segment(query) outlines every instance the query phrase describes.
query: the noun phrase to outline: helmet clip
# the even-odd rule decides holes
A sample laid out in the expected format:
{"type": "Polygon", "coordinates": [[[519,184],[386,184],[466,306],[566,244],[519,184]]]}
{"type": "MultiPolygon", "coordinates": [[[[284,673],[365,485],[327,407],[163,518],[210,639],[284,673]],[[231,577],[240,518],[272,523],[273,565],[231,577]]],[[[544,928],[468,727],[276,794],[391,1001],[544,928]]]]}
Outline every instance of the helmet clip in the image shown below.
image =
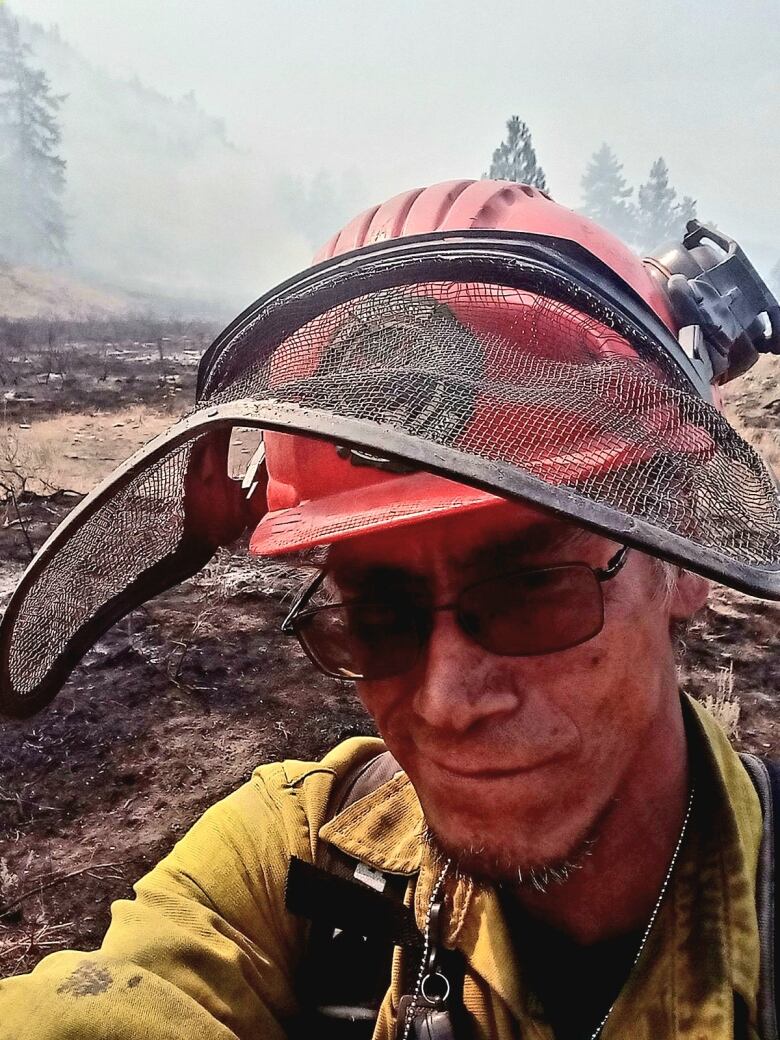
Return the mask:
{"type": "Polygon", "coordinates": [[[771,291],[735,240],[696,220],[687,222],[683,243],[659,259],[667,275],[667,292],[676,317],[682,326],[681,340],[687,352],[711,368],[711,381],[725,382],[747,371],[762,353],[780,354],[780,306],[771,291]]]}
{"type": "Polygon", "coordinates": [[[363,467],[369,467],[388,472],[403,475],[415,472],[416,468],[396,459],[390,459],[364,450],[360,450],[343,445],[336,445],[336,451],[339,457],[350,461],[352,465],[363,467]]]}

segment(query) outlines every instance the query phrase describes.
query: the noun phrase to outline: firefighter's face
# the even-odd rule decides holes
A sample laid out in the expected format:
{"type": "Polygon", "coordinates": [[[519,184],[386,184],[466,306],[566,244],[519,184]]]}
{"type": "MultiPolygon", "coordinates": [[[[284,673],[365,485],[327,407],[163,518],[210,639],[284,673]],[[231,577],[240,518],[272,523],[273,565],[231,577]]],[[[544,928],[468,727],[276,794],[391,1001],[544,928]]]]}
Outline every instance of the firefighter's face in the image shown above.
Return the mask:
{"type": "MultiPolygon", "coordinates": [[[[498,878],[563,863],[578,855],[619,793],[624,778],[665,739],[672,716],[680,711],[669,623],[692,614],[706,599],[706,583],[690,575],[676,575],[666,596],[656,562],[631,550],[620,573],[600,586],[605,603],[602,631],[578,646],[534,656],[504,656],[486,650],[465,632],[452,610],[435,611],[424,647],[414,667],[394,677],[359,681],[358,691],[387,745],[412,780],[434,838],[472,872],[498,878]]],[[[336,583],[346,599],[389,582],[394,589],[426,589],[431,604],[452,604],[464,587],[517,570],[579,562],[602,569],[621,546],[526,506],[505,506],[357,538],[332,549],[330,561],[336,583]]]]}

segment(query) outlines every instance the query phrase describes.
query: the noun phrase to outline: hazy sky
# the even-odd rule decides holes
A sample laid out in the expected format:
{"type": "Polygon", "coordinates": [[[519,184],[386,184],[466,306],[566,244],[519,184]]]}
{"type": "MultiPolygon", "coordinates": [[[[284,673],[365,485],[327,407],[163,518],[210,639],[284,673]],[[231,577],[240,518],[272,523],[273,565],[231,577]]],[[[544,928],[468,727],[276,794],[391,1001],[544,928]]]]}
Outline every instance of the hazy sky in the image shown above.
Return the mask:
{"type": "Polygon", "coordinates": [[[579,179],[589,156],[605,139],[616,151],[632,184],[643,179],[653,159],[663,153],[678,191],[699,199],[699,215],[758,248],[763,266],[780,257],[780,203],[775,181],[780,164],[780,2],[776,0],[603,0],[590,4],[569,0],[389,0],[39,0],[15,0],[14,10],[46,25],[59,24],[62,35],[94,63],[175,96],[193,90],[204,109],[225,119],[230,139],[284,169],[357,171],[368,195],[360,205],[425,182],[482,174],[510,113],[517,113],[528,122],[553,195],[571,206],[579,202],[579,179]]]}

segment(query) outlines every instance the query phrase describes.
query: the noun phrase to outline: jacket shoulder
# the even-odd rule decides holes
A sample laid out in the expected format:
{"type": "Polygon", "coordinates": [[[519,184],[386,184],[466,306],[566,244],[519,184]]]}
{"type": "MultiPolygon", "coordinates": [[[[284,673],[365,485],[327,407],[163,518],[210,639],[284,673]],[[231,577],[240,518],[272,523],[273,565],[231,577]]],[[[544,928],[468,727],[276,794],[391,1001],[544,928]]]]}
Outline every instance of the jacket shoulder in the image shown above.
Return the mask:
{"type": "Polygon", "coordinates": [[[269,823],[274,819],[276,828],[287,835],[289,851],[303,858],[316,860],[319,829],[328,818],[328,809],[332,793],[346,777],[358,770],[363,764],[385,750],[382,740],[370,737],[354,737],[341,742],[319,761],[287,760],[257,767],[248,783],[225,801],[235,800],[235,807],[245,819],[256,819],[260,811],[269,823]]]}

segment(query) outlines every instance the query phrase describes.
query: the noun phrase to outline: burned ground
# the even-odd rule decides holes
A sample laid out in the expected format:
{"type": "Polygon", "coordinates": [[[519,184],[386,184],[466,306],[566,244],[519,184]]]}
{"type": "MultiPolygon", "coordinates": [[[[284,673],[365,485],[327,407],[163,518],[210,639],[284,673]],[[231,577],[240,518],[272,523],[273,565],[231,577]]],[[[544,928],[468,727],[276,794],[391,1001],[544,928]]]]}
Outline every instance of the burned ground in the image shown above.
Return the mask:
{"type": "MultiPolygon", "coordinates": [[[[342,738],[372,729],[348,686],[317,675],[294,643],[279,633],[279,622],[302,577],[299,571],[274,563],[249,565],[240,545],[193,580],[151,602],[116,626],[86,658],[51,708],[30,720],[0,725],[0,976],[29,970],[45,952],[64,947],[94,949],[107,925],[111,900],[128,896],[132,882],[163,856],[207,806],[238,786],[257,764],[281,757],[315,758],[342,738]]],[[[88,361],[73,362],[59,390],[38,379],[39,359],[27,352],[3,354],[4,378],[9,379],[9,357],[17,357],[28,375],[9,382],[6,427],[38,443],[48,422],[61,420],[76,484],[89,473],[95,481],[113,468],[113,458],[163,427],[191,395],[195,367],[181,340],[175,349],[173,333],[165,348],[169,369],[163,374],[155,338],[136,336],[125,354],[112,359],[131,380],[110,399],[94,400],[104,355],[99,344],[88,361]],[[126,387],[139,391],[128,403],[126,387]],[[178,374],[178,384],[161,377],[178,374]]],[[[725,721],[739,724],[738,746],[766,755],[780,755],[774,700],[778,690],[776,646],[780,607],[719,589],[687,635],[682,667],[685,688],[698,697],[713,698],[725,721]]],[[[29,542],[38,546],[80,497],[28,483],[5,507],[5,524],[0,531],[0,591],[4,599],[29,557],[29,542]]],[[[739,395],[730,394],[729,408],[746,433],[777,457],[778,393],[773,369],[764,364],[748,377],[739,395]]]]}
{"type": "Polygon", "coordinates": [[[246,780],[254,765],[281,757],[311,758],[348,736],[371,731],[371,726],[347,686],[317,675],[295,645],[278,631],[282,615],[301,574],[278,566],[245,569],[241,550],[219,561],[196,580],[151,602],[116,626],[86,658],[52,708],[28,721],[5,723],[0,735],[0,814],[1,854],[0,972],[24,971],[46,950],[63,945],[94,948],[106,926],[110,901],[129,893],[129,885],[165,853],[204,809],[246,780]]]}

